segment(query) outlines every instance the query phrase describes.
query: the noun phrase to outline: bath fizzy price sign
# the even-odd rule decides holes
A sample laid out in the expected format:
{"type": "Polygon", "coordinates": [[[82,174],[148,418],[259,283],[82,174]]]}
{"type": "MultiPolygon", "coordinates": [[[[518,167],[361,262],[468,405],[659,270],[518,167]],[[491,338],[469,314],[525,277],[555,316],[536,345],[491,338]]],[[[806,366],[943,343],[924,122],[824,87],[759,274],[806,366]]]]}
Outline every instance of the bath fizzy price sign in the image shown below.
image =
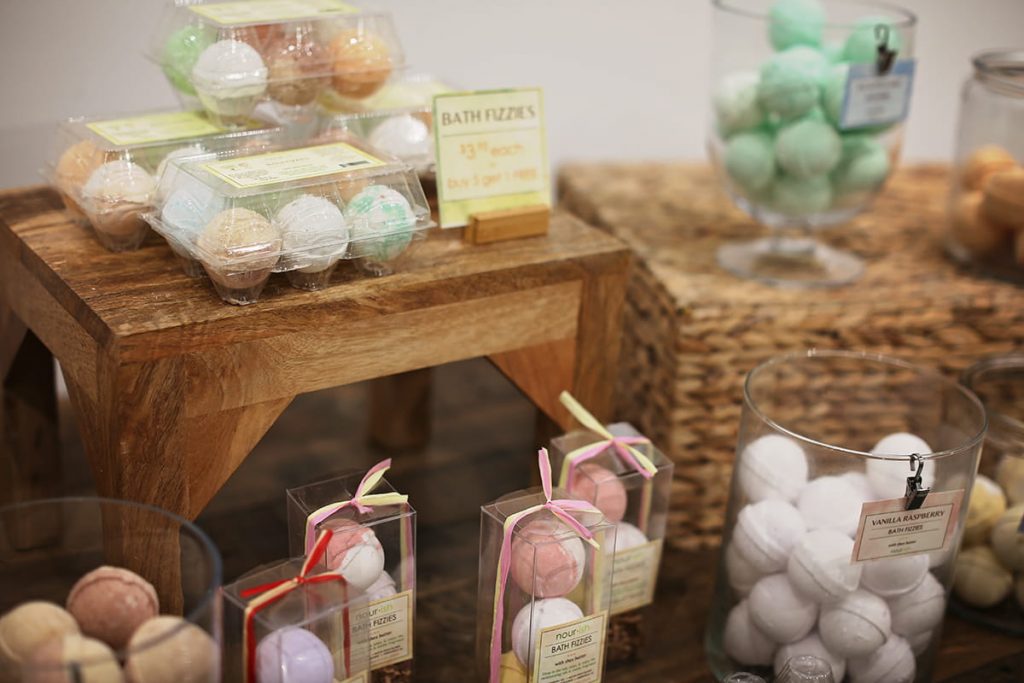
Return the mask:
{"type": "Polygon", "coordinates": [[[898,60],[887,73],[879,74],[874,64],[854,64],[850,66],[840,120],[840,127],[844,130],[898,123],[906,117],[908,111],[915,69],[915,60],[898,60]]]}
{"type": "Polygon", "coordinates": [[[547,156],[542,90],[534,88],[445,94],[436,96],[433,103],[437,156],[437,183],[441,224],[444,228],[465,226],[473,214],[485,212],[541,205],[550,206],[550,177],[547,156]]]}
{"type": "Polygon", "coordinates": [[[963,496],[963,490],[929,493],[921,508],[907,510],[905,498],[868,502],[863,505],[853,553],[853,561],[858,562],[945,550],[953,538],[963,496]]]}

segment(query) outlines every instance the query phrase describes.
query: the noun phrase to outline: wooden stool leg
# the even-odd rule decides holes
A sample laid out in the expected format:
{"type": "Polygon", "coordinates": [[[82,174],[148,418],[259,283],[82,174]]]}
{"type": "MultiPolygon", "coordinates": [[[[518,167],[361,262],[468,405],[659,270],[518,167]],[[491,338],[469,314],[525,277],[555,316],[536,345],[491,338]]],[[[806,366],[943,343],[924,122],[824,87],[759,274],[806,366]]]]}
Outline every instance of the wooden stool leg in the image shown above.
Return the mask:
{"type": "MultiPolygon", "coordinates": [[[[54,381],[53,359],[50,353],[32,332],[27,330],[11,312],[0,305],[0,421],[0,504],[24,501],[61,495],[62,482],[57,405],[54,381]]],[[[60,533],[59,516],[41,512],[31,517],[19,516],[20,523],[13,531],[13,544],[20,549],[43,546],[56,541],[60,533]]]]}
{"type": "Polygon", "coordinates": [[[430,367],[371,380],[370,421],[369,437],[371,445],[388,452],[405,452],[425,449],[429,441],[431,432],[431,419],[430,408],[432,388],[432,371],[430,367]]]}

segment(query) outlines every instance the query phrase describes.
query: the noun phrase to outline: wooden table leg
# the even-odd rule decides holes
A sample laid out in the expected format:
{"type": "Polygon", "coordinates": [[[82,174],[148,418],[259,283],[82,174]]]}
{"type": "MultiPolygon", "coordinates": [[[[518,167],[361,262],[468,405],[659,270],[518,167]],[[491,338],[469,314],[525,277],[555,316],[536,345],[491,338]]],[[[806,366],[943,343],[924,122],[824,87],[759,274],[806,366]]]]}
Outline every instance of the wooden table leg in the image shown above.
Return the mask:
{"type": "MultiPolygon", "coordinates": [[[[15,315],[0,302],[0,504],[19,502],[60,495],[62,486],[57,404],[54,381],[54,366],[51,354],[32,332],[28,330],[15,315]]],[[[57,540],[60,532],[59,516],[41,510],[33,516],[18,515],[18,525],[12,528],[12,542],[19,550],[45,546],[57,540]]]]}
{"type": "Polygon", "coordinates": [[[395,453],[422,450],[427,446],[431,433],[431,416],[432,368],[426,368],[375,379],[370,382],[370,419],[369,437],[371,445],[386,451],[395,453]]]}

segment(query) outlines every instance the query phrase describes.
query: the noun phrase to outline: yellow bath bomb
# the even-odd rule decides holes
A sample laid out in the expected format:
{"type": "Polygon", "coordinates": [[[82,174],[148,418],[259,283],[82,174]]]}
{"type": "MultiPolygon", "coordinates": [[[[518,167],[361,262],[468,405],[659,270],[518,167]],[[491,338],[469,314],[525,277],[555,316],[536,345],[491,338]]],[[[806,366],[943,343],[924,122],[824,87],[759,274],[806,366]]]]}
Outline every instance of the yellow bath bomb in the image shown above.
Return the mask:
{"type": "Polygon", "coordinates": [[[1024,502],[1024,457],[1007,455],[1001,459],[996,472],[996,481],[1003,490],[1010,505],[1016,505],[1024,502]]]}
{"type": "Polygon", "coordinates": [[[967,159],[961,173],[961,184],[968,190],[981,190],[988,177],[995,173],[1011,169],[1017,166],[1014,157],[1006,150],[1001,147],[993,145],[977,148],[967,159]]]}
{"type": "Polygon", "coordinates": [[[971,192],[961,196],[955,208],[952,223],[952,235],[957,243],[973,255],[982,256],[996,252],[1009,241],[1010,231],[989,219],[981,210],[983,197],[981,192],[971,192]]]}
{"type": "Polygon", "coordinates": [[[992,550],[987,546],[978,546],[962,550],[955,563],[954,588],[955,594],[964,602],[975,607],[986,608],[994,606],[1004,600],[1010,593],[1013,586],[1013,576],[1000,562],[992,550]]]}
{"type": "Polygon", "coordinates": [[[389,46],[383,39],[369,32],[351,29],[342,31],[335,36],[329,47],[333,64],[333,87],[341,95],[356,98],[365,98],[375,93],[386,83],[392,72],[393,64],[389,46]]]}
{"type": "Polygon", "coordinates": [[[1006,499],[1001,488],[994,481],[982,475],[978,475],[972,488],[963,537],[964,546],[977,545],[986,542],[996,522],[1006,509],[1006,499]]]}
{"type": "Polygon", "coordinates": [[[527,683],[527,673],[525,668],[516,656],[514,652],[510,651],[503,654],[501,658],[500,669],[500,683],[527,683]]]}
{"type": "Polygon", "coordinates": [[[16,667],[27,661],[34,651],[48,641],[65,635],[78,634],[79,628],[73,617],[64,609],[55,604],[42,601],[32,601],[20,605],[0,618],[0,680],[5,680],[3,672],[16,667]]]}
{"type": "Polygon", "coordinates": [[[1020,532],[1021,521],[1024,516],[1024,504],[1020,504],[1007,510],[997,521],[991,533],[990,542],[993,549],[1001,564],[1008,569],[1015,571],[1024,571],[1024,533],[1020,532]]]}

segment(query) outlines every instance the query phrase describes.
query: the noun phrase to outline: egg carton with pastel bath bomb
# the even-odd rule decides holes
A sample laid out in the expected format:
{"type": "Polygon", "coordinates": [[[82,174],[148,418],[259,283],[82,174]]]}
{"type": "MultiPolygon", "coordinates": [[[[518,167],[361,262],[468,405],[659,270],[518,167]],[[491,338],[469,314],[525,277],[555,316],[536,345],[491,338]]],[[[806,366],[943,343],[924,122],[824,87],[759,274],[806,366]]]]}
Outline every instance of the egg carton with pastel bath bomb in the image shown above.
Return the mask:
{"type": "Polygon", "coordinates": [[[367,98],[381,89],[405,64],[404,54],[390,13],[363,11],[333,0],[295,0],[282,10],[283,3],[256,0],[246,3],[170,3],[153,37],[148,56],[161,67],[174,91],[185,104],[201,103],[213,119],[228,127],[244,122],[261,102],[268,102],[278,120],[300,123],[315,115],[317,98],[329,91],[351,99],[367,98]]]}
{"type": "Polygon", "coordinates": [[[175,160],[241,148],[262,149],[276,142],[281,132],[279,127],[252,119],[244,129],[227,130],[216,125],[200,111],[157,110],[99,117],[69,119],[58,125],[51,158],[42,173],[60,195],[67,211],[78,222],[92,227],[98,240],[112,252],[139,248],[149,229],[141,216],[162,201],[176,187],[175,160]]]}
{"type": "Polygon", "coordinates": [[[255,303],[273,272],[286,273],[291,286],[308,291],[326,287],[336,267],[343,261],[352,261],[359,272],[377,275],[392,273],[411,246],[431,224],[428,205],[415,172],[405,163],[376,153],[367,146],[331,143],[306,147],[276,147],[254,156],[238,152],[185,160],[176,166],[179,189],[146,215],[146,221],[180,253],[184,251],[183,263],[199,262],[219,295],[230,304],[255,303]]]}

